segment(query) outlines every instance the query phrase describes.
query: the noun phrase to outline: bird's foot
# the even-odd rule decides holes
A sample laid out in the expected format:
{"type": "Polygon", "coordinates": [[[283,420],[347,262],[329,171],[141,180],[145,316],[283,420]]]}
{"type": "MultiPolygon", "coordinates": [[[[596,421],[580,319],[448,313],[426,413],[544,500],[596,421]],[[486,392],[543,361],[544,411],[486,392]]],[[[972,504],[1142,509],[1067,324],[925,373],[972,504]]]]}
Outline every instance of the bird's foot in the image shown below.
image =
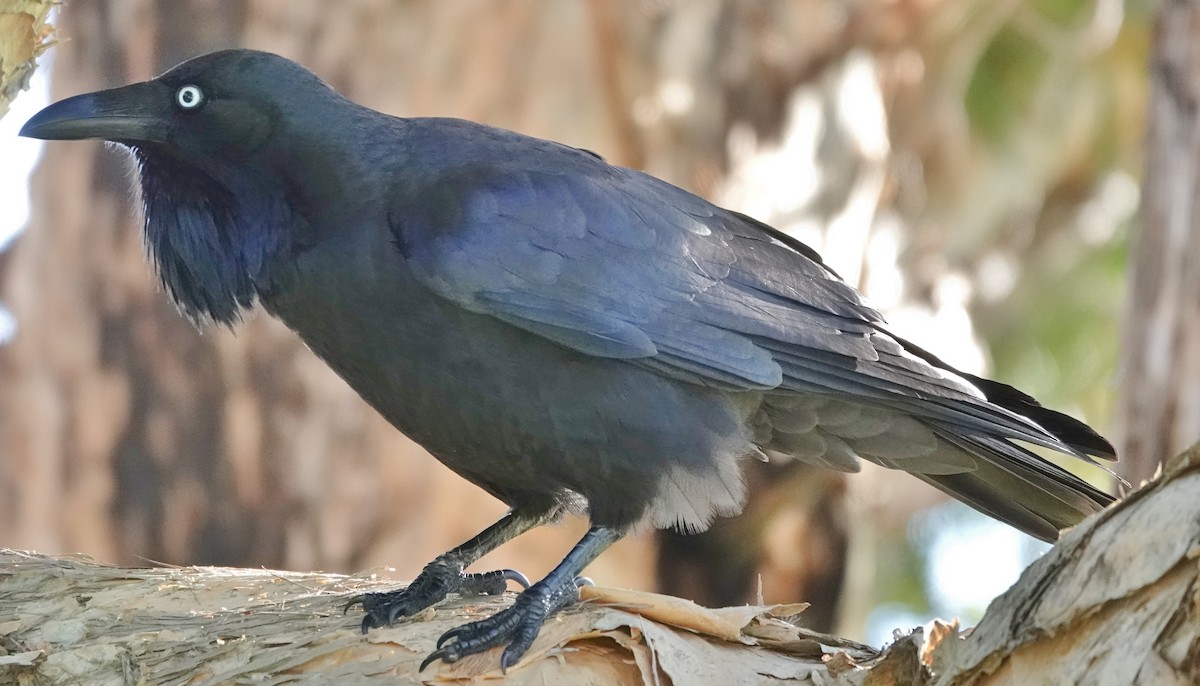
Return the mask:
{"type": "Polygon", "coordinates": [[[363,594],[351,598],[342,610],[346,611],[351,607],[361,604],[365,612],[361,627],[363,634],[371,629],[389,625],[399,618],[411,616],[443,600],[448,594],[456,592],[463,596],[499,595],[505,592],[508,581],[515,581],[527,590],[531,585],[525,576],[514,570],[499,570],[482,573],[465,574],[459,567],[436,560],[424,568],[417,578],[406,587],[395,591],[363,594]]]}
{"type": "Polygon", "coordinates": [[[546,619],[565,607],[577,601],[579,597],[578,587],[591,581],[581,577],[554,588],[540,582],[522,592],[512,606],[484,619],[454,628],[442,635],[437,642],[437,649],[422,662],[420,671],[436,660],[453,663],[465,656],[482,652],[501,645],[506,646],[501,658],[501,668],[503,672],[517,663],[532,644],[546,619]]]}

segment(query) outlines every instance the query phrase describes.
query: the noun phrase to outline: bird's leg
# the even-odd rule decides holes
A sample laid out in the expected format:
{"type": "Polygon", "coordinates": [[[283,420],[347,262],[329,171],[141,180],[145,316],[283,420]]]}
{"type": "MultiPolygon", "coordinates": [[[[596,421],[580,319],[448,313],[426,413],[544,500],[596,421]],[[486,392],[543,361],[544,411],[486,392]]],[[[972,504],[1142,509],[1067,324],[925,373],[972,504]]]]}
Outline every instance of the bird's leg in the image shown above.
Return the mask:
{"type": "Polygon", "coordinates": [[[542,507],[514,508],[500,520],[467,542],[443,554],[424,567],[420,574],[406,587],[395,591],[363,594],[350,599],[344,610],[361,603],[365,612],[361,627],[364,634],[373,628],[389,625],[400,617],[410,616],[442,600],[450,593],[456,592],[465,595],[499,595],[505,591],[508,581],[515,581],[528,589],[530,582],[521,574],[513,569],[471,574],[464,573],[465,568],[498,546],[527,531],[554,518],[559,510],[556,506],[542,507]]]}
{"type": "Polygon", "coordinates": [[[442,635],[437,642],[437,649],[426,658],[420,669],[439,659],[448,662],[455,662],[464,656],[485,651],[495,646],[506,645],[501,661],[502,671],[514,665],[532,644],[545,620],[564,607],[578,600],[577,578],[581,571],[603,551],[622,537],[626,530],[594,525],[557,567],[543,579],[521,593],[512,606],[490,617],[455,628],[442,635]]]}

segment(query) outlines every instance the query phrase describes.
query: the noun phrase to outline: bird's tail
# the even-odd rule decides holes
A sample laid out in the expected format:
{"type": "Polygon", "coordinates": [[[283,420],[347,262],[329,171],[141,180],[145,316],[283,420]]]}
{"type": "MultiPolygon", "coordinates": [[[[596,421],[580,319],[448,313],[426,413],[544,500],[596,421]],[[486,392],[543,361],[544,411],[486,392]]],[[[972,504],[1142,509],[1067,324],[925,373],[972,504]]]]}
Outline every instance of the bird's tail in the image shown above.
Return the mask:
{"type": "Polygon", "coordinates": [[[981,391],[989,402],[1030,420],[1057,438],[1065,445],[1084,455],[1096,457],[1108,461],[1116,461],[1117,452],[1110,443],[1085,423],[1067,415],[1044,407],[1034,398],[1009,385],[961,372],[956,372],[981,391]]]}
{"type": "MultiPolygon", "coordinates": [[[[1112,502],[1114,498],[1071,473],[1005,438],[983,433],[967,433],[944,426],[937,430],[940,439],[955,446],[973,457],[976,465],[974,471],[951,474],[914,474],[920,478],[981,511],[1045,541],[1052,542],[1057,539],[1059,530],[1073,525],[1112,502]]],[[[1044,407],[1032,397],[1009,385],[955,370],[930,353],[907,341],[902,341],[907,350],[937,367],[954,372],[979,389],[990,403],[1027,420],[1058,440],[1061,445],[1044,444],[1099,466],[1124,484],[1120,477],[1091,458],[1115,462],[1118,453],[1109,442],[1086,424],[1065,414],[1044,407]]]]}
{"type": "Polygon", "coordinates": [[[1033,399],[1003,385],[983,380],[978,384],[990,394],[987,402],[966,403],[947,399],[927,398],[922,415],[911,414],[912,404],[899,407],[885,400],[811,394],[769,395],[755,423],[758,446],[819,466],[850,472],[859,470],[859,458],[890,468],[908,472],[973,507],[1042,540],[1055,541],[1059,530],[1073,525],[1112,502],[1114,498],[1024,446],[1025,441],[1097,464],[1093,457],[1112,458],[1111,446],[1083,423],[1037,405],[1033,399]]]}
{"type": "Polygon", "coordinates": [[[1059,530],[1072,526],[1112,502],[1114,498],[1069,472],[1026,449],[1003,438],[983,435],[964,435],[938,430],[939,439],[951,444],[974,458],[975,468],[970,471],[947,474],[913,473],[919,478],[988,515],[1005,522],[1041,540],[1052,542],[1057,539],[1059,530]]]}

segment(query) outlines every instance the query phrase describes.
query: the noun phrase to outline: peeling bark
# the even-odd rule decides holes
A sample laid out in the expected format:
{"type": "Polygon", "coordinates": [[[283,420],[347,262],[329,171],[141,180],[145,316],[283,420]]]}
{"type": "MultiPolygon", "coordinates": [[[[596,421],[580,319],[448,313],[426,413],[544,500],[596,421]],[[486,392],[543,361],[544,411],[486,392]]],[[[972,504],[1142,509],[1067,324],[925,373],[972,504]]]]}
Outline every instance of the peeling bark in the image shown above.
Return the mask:
{"type": "Polygon", "coordinates": [[[1200,445],[1181,456],[1166,475],[1069,531],[1050,552],[1029,567],[1014,587],[995,600],[968,638],[941,642],[930,652],[938,686],[971,686],[1039,683],[1184,685],[1200,682],[1200,452],[1200,445]]]}
{"type": "Polygon", "coordinates": [[[506,675],[499,674],[499,650],[416,671],[438,636],[452,626],[496,612],[508,599],[453,599],[387,629],[359,634],[357,610],[343,616],[341,608],[353,594],[389,587],[379,578],[220,568],[131,569],[99,565],[81,558],[54,558],[12,551],[0,552],[0,678],[16,683],[163,684],[271,683],[352,685],[439,682],[638,684],[768,684],[989,686],[1043,683],[1182,685],[1200,683],[1200,486],[1200,447],[1183,455],[1163,477],[1073,529],[989,608],[980,624],[968,633],[938,622],[898,640],[882,651],[796,626],[804,605],[751,606],[709,610],[669,596],[585,587],[585,603],[550,620],[524,660],[506,675]]]}
{"type": "MultiPolygon", "coordinates": [[[[97,686],[138,683],[169,684],[277,683],[338,685],[416,683],[426,680],[474,681],[500,679],[499,650],[468,657],[455,664],[436,663],[420,673],[417,668],[440,634],[459,624],[493,613],[509,601],[497,598],[454,600],[387,629],[359,633],[360,612],[340,610],[354,594],[387,588],[387,582],[374,578],[209,567],[134,569],[105,566],[79,558],[54,558],[9,551],[0,553],[0,593],[7,599],[0,613],[0,682],[52,684],[86,682],[97,686]]],[[[678,684],[798,683],[862,684],[860,664],[879,661],[878,650],[804,630],[787,620],[805,606],[742,607],[711,611],[673,597],[588,587],[588,602],[549,621],[523,661],[508,673],[505,683],[678,684]]]]}

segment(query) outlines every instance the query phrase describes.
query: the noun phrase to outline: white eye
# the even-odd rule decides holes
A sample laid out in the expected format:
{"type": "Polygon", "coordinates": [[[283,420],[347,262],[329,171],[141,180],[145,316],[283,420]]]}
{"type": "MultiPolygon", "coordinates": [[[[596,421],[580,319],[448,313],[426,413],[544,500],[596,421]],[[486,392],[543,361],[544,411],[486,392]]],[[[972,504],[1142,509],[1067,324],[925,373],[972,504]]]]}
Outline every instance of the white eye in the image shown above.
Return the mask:
{"type": "Polygon", "coordinates": [[[193,109],[199,106],[203,101],[204,97],[202,92],[197,86],[191,85],[187,85],[180,88],[176,94],[176,101],[179,106],[184,109],[193,109]]]}

